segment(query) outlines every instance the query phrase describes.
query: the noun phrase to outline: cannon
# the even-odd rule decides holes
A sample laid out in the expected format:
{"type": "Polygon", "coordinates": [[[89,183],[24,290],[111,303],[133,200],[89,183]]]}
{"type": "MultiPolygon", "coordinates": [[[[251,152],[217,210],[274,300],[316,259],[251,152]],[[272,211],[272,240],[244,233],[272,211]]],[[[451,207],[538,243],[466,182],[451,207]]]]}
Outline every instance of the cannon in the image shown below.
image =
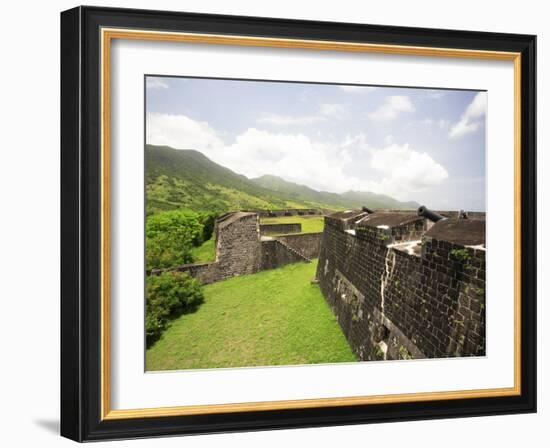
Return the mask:
{"type": "Polygon", "coordinates": [[[420,206],[417,211],[418,216],[420,216],[428,219],[434,223],[447,218],[431,210],[424,206],[420,206]]]}
{"type": "Polygon", "coordinates": [[[375,213],[374,212],[374,210],[367,208],[369,207],[363,206],[362,208],[362,212],[363,211],[369,214],[375,213]]]}

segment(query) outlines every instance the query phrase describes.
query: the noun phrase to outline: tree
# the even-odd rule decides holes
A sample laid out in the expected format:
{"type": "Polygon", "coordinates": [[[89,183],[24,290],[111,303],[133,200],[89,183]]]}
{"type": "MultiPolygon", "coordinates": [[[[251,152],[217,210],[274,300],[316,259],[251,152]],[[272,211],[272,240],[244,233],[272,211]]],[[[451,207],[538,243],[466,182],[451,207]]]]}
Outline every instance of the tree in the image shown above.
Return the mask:
{"type": "Polygon", "coordinates": [[[149,271],[156,268],[168,268],[183,264],[192,262],[191,247],[200,245],[203,240],[203,225],[200,223],[198,215],[192,212],[180,210],[173,210],[160,213],[147,217],[146,230],[146,269],[149,271]]]}

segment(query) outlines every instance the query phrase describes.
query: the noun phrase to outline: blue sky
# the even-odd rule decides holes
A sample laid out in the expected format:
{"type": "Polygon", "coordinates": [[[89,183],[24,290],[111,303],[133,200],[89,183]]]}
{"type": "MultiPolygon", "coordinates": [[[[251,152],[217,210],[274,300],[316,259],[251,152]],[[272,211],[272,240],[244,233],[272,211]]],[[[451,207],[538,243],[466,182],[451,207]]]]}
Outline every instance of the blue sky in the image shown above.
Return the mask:
{"type": "Polygon", "coordinates": [[[146,137],[147,143],[201,151],[212,160],[248,177],[272,174],[316,189],[340,193],[351,190],[380,192],[402,200],[414,200],[431,208],[448,209],[485,210],[485,123],[487,96],[486,92],[429,89],[276,82],[157,77],[146,77],[146,137]]]}

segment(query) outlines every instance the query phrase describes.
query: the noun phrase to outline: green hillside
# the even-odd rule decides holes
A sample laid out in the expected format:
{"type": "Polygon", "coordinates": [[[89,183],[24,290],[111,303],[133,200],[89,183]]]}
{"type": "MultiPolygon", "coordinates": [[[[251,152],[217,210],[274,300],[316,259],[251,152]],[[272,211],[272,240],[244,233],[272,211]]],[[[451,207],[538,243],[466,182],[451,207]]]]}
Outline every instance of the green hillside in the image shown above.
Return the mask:
{"type": "Polygon", "coordinates": [[[370,192],[365,192],[349,191],[342,194],[341,197],[353,204],[362,204],[367,206],[372,209],[416,209],[421,205],[418,203],[413,201],[403,202],[397,200],[389,196],[370,192]]]}
{"type": "Polygon", "coordinates": [[[193,150],[178,150],[163,146],[145,145],[145,172],[147,214],[180,208],[221,213],[231,210],[248,209],[320,208],[335,209],[355,208],[366,205],[372,208],[413,208],[418,205],[414,203],[402,203],[390,197],[366,192],[349,192],[342,195],[334,193],[316,191],[306,186],[288,182],[276,176],[265,176],[255,179],[249,179],[230,170],[212,161],[200,152],[193,150]]]}
{"type": "Polygon", "coordinates": [[[350,191],[340,194],[314,190],[306,186],[287,181],[279,177],[271,175],[266,175],[250,180],[260,186],[283,194],[287,197],[297,201],[311,201],[326,204],[331,208],[339,209],[352,208],[357,208],[364,205],[374,209],[414,209],[418,208],[419,204],[415,202],[401,202],[389,196],[370,192],[360,192],[350,191]]]}
{"type": "Polygon", "coordinates": [[[265,175],[257,178],[251,179],[256,185],[279,193],[298,202],[313,202],[325,204],[332,208],[342,209],[355,207],[357,205],[355,202],[346,200],[339,194],[322,191],[317,191],[304,185],[299,184],[287,181],[279,177],[272,175],[265,175]]]}
{"type": "Polygon", "coordinates": [[[305,204],[294,204],[273,191],[264,189],[250,182],[247,178],[217,164],[213,162],[201,153],[193,150],[176,150],[168,147],[147,145],[145,151],[147,213],[178,208],[187,208],[199,211],[225,212],[229,210],[244,209],[263,209],[308,206],[305,204]]]}

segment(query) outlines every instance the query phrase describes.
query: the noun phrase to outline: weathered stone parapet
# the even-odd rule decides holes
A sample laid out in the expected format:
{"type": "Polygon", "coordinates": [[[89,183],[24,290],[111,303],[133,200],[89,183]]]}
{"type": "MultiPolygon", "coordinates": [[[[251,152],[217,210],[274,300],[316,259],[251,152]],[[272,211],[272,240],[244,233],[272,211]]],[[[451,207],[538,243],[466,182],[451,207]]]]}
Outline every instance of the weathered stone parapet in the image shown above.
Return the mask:
{"type": "Polygon", "coordinates": [[[217,259],[219,266],[221,278],[228,278],[237,275],[249,274],[257,272],[261,269],[261,264],[259,222],[258,215],[254,213],[237,212],[228,219],[217,223],[217,228],[215,229],[216,239],[216,247],[217,259]]]}
{"type": "Polygon", "coordinates": [[[319,232],[320,233],[309,233],[290,235],[284,235],[276,237],[276,239],[284,243],[308,259],[318,258],[320,250],[321,240],[323,233],[319,232]]]}
{"type": "Polygon", "coordinates": [[[273,224],[260,224],[260,232],[262,235],[285,234],[301,233],[302,229],[301,223],[277,223],[273,224]]]}
{"type": "Polygon", "coordinates": [[[187,272],[193,277],[197,279],[204,284],[209,284],[218,281],[222,278],[221,275],[218,262],[212,262],[208,263],[194,263],[177,266],[174,270],[181,272],[187,272]]]}
{"type": "Polygon", "coordinates": [[[448,222],[437,230],[436,223],[428,233],[424,218],[400,216],[384,217],[375,213],[367,219],[358,221],[353,229],[336,217],[326,218],[322,240],[317,275],[322,292],[335,313],[351,346],[362,360],[460,356],[481,356],[485,354],[485,250],[482,244],[472,247],[440,240],[426,235],[445,234],[445,230],[455,225],[448,222]]]}
{"type": "Polygon", "coordinates": [[[300,262],[308,262],[319,255],[319,249],[322,233],[286,235],[274,238],[266,237],[261,237],[259,219],[257,213],[245,212],[233,212],[222,215],[216,222],[214,231],[215,239],[216,257],[215,261],[208,263],[196,263],[181,265],[170,269],[189,273],[205,284],[211,283],[239,275],[252,274],[262,270],[276,268],[289,263],[300,262]]]}
{"type": "Polygon", "coordinates": [[[293,216],[320,215],[322,215],[333,212],[329,210],[317,208],[303,208],[297,209],[289,208],[287,209],[273,209],[271,210],[263,209],[247,210],[247,212],[255,213],[262,217],[270,217],[293,216]]]}
{"type": "Polygon", "coordinates": [[[277,268],[291,263],[304,262],[309,262],[309,260],[307,259],[298,252],[291,249],[280,241],[276,239],[262,241],[261,252],[261,270],[265,270],[277,268]]]}
{"type": "Polygon", "coordinates": [[[211,283],[239,275],[255,273],[261,270],[261,246],[259,230],[259,220],[257,214],[244,212],[233,212],[221,216],[216,222],[214,232],[215,236],[216,260],[209,263],[196,263],[177,266],[172,269],[188,273],[205,284],[211,283]]]}

